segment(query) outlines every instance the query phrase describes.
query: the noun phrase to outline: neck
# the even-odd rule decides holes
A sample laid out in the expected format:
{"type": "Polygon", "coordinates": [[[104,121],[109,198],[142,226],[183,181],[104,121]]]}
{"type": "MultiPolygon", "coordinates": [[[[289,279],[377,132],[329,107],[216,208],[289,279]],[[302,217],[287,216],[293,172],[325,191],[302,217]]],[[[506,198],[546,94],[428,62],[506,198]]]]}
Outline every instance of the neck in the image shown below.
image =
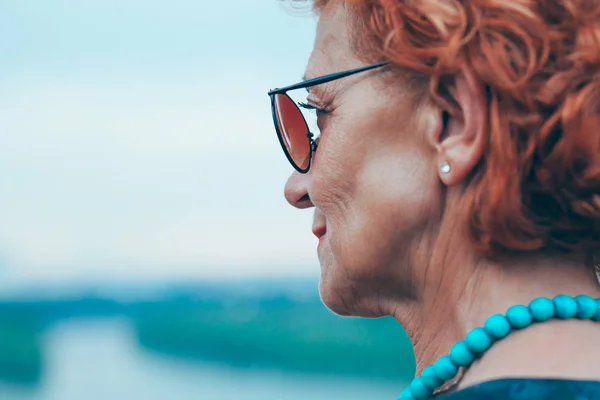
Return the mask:
{"type": "MultiPolygon", "coordinates": [[[[465,275],[442,280],[427,286],[420,297],[408,307],[395,307],[394,317],[403,325],[413,342],[417,364],[417,376],[426,366],[435,362],[439,357],[447,354],[454,343],[463,339],[470,330],[483,324],[490,315],[504,312],[511,306],[517,304],[527,304],[536,297],[553,297],[559,294],[576,295],[587,294],[595,298],[600,297],[600,288],[592,267],[583,260],[572,257],[537,257],[495,263],[489,262],[479,262],[469,269],[444,265],[444,271],[463,270],[465,275]]],[[[461,387],[487,380],[506,377],[556,377],[600,380],[600,370],[595,367],[600,356],[600,346],[592,345],[600,342],[600,324],[587,321],[550,321],[515,333],[494,346],[466,372],[461,382],[461,387]]]]}

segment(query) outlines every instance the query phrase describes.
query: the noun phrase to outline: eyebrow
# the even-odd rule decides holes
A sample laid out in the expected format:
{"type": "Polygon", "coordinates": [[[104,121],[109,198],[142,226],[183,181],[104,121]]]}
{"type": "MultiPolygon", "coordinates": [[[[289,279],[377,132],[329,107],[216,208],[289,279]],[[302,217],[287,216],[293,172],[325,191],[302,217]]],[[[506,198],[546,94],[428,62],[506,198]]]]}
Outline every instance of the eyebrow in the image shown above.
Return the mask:
{"type": "MultiPolygon", "coordinates": [[[[299,82],[306,82],[312,80],[311,75],[305,72],[301,78],[301,81],[299,82]]],[[[311,92],[312,86],[307,86],[303,88],[307,91],[306,92],[310,94],[311,92]]]]}
{"type": "Polygon", "coordinates": [[[322,76],[320,75],[313,75],[313,74],[308,71],[310,71],[315,68],[311,68],[309,67],[311,66],[307,67],[303,73],[303,74],[300,79],[301,79],[302,83],[303,81],[307,81],[315,77],[322,76]]]}
{"type": "MultiPolygon", "coordinates": [[[[310,79],[308,74],[305,72],[300,79],[300,82],[305,82],[309,80],[310,79]]],[[[305,88],[307,92],[310,93],[310,87],[305,87],[304,90],[305,88]]]]}
{"type": "MultiPolygon", "coordinates": [[[[324,89],[325,84],[322,84],[318,85],[312,85],[304,86],[304,88],[308,94],[309,95],[315,95],[319,92],[322,92],[325,88],[324,89]]],[[[312,82],[314,79],[320,77],[321,75],[312,74],[307,72],[308,70],[302,75],[300,83],[312,82]]]]}

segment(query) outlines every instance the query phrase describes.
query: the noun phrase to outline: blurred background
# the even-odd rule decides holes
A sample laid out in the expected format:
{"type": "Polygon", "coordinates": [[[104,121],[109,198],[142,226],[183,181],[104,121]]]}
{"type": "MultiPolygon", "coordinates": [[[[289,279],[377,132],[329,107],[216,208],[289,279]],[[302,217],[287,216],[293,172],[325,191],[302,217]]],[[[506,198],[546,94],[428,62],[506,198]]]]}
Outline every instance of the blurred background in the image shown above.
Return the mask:
{"type": "Polygon", "coordinates": [[[314,40],[315,20],[306,9],[294,10],[275,0],[218,2],[201,0],[3,0],[0,6],[0,398],[17,400],[174,399],[348,400],[396,398],[414,371],[412,349],[401,327],[389,318],[370,320],[334,316],[319,302],[316,240],[311,233],[312,212],[292,209],[283,198],[283,184],[292,170],[277,142],[271,119],[267,90],[300,81],[314,40]]]}

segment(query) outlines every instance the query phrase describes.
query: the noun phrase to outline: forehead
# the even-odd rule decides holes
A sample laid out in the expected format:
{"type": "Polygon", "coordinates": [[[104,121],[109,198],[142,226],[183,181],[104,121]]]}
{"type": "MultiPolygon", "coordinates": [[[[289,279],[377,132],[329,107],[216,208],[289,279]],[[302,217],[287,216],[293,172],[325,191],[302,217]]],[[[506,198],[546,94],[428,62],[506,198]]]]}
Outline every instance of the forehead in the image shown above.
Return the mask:
{"type": "Polygon", "coordinates": [[[351,50],[347,11],[343,5],[336,2],[332,2],[333,4],[324,8],[321,12],[319,18],[314,46],[306,69],[305,78],[309,79],[315,77],[351,68],[357,66],[357,61],[351,50]]]}

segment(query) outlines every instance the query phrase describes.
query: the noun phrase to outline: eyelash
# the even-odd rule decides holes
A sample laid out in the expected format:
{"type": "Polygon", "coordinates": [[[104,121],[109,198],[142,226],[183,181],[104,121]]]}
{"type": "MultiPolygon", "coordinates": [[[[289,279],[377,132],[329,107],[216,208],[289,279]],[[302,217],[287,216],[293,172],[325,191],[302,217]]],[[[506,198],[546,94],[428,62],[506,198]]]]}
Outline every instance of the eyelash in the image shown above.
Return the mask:
{"type": "Polygon", "coordinates": [[[298,104],[300,107],[315,113],[318,115],[316,116],[327,114],[326,110],[320,109],[309,104],[303,102],[299,102],[298,104]]]}

